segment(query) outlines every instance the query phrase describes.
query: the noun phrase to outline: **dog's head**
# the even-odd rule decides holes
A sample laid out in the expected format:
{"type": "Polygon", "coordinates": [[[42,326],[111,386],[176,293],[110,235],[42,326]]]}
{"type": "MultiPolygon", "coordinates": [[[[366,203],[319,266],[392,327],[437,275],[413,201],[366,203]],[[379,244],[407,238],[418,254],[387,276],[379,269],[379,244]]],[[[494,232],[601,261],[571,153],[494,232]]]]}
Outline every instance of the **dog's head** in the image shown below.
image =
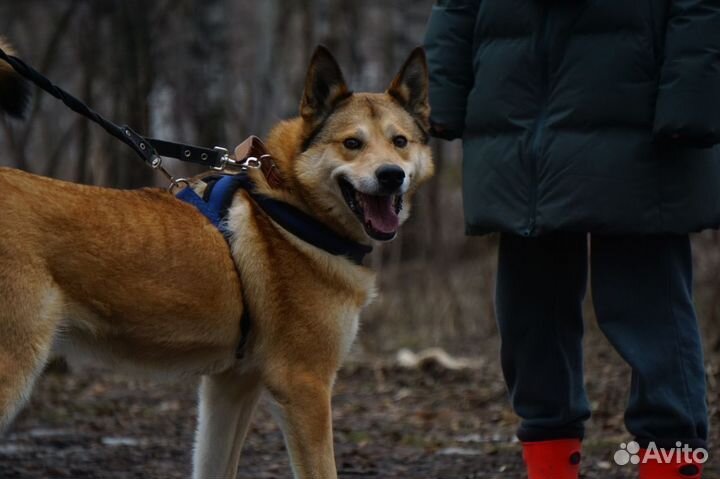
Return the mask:
{"type": "Polygon", "coordinates": [[[345,82],[340,67],[326,48],[318,47],[310,63],[300,110],[302,144],[293,164],[293,174],[299,193],[313,210],[337,225],[353,238],[391,241],[409,214],[410,198],[418,186],[432,175],[433,169],[429,139],[428,74],[424,51],[419,48],[414,50],[384,93],[352,93],[345,82]]]}

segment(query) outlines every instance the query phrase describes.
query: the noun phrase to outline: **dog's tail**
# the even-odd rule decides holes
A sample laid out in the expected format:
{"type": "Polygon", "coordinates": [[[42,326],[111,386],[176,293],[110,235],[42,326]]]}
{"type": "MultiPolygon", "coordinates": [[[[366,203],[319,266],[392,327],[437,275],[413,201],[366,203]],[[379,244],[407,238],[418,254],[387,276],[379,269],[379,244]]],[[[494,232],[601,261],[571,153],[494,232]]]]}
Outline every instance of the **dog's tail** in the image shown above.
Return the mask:
{"type": "MultiPolygon", "coordinates": [[[[29,104],[30,96],[31,92],[29,83],[14,70],[9,64],[0,59],[0,110],[9,115],[18,118],[22,118],[29,104]]],[[[0,37],[0,48],[9,55],[14,55],[14,50],[4,38],[0,37]]]]}

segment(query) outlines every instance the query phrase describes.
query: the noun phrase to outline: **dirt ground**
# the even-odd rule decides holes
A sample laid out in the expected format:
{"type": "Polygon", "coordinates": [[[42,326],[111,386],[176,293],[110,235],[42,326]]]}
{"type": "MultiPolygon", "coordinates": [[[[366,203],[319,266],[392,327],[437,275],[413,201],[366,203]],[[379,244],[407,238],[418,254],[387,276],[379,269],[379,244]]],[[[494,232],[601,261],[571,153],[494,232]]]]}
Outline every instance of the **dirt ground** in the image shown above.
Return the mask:
{"type": "MultiPolygon", "coordinates": [[[[435,367],[409,370],[398,367],[391,359],[379,360],[364,359],[346,366],[337,381],[334,403],[336,455],[340,478],[393,478],[438,479],[524,478],[518,445],[512,437],[517,422],[507,405],[505,392],[494,356],[491,352],[475,370],[450,371],[435,367]]],[[[30,402],[6,436],[0,440],[0,479],[99,478],[188,478],[190,473],[192,435],[195,425],[195,385],[133,380],[100,369],[66,374],[47,372],[40,380],[30,402]]],[[[594,416],[589,426],[583,465],[585,479],[635,478],[632,466],[616,466],[611,456],[628,437],[622,430],[622,408],[626,397],[627,371],[606,349],[590,350],[592,375],[588,376],[588,389],[593,402],[594,416]]],[[[239,478],[286,478],[291,476],[280,433],[264,407],[260,407],[242,457],[239,478]]],[[[709,363],[714,444],[705,478],[720,479],[719,429],[720,361],[712,357],[709,363]]]]}

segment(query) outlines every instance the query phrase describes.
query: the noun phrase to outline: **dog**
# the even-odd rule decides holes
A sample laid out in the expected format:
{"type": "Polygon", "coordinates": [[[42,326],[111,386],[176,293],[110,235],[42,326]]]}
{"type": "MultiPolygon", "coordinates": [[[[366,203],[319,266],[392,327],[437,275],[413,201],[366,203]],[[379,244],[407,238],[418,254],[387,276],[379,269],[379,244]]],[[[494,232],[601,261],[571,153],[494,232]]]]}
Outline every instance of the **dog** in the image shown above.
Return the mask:
{"type": "MultiPolygon", "coordinates": [[[[369,268],[319,249],[290,233],[267,216],[244,190],[234,194],[226,219],[227,238],[192,206],[161,189],[120,190],[80,185],[37,176],[14,169],[0,168],[0,429],[6,428],[27,399],[48,358],[58,353],[73,363],[89,360],[127,371],[177,378],[200,377],[199,414],[193,457],[193,478],[235,478],[241,450],[254,409],[263,390],[270,394],[273,412],[283,431],[294,475],[303,479],[336,479],[331,420],[331,391],[336,374],[356,335],[360,311],[375,297],[375,275],[369,268]],[[242,359],[235,356],[242,337],[241,319],[246,308],[252,311],[252,325],[242,359]]],[[[259,168],[247,171],[260,194],[293,205],[341,236],[366,245],[392,240],[409,214],[412,195],[434,172],[429,145],[428,71],[422,48],[414,50],[384,93],[352,93],[330,51],[318,46],[309,65],[298,117],[277,123],[265,141],[285,186],[273,189],[259,168]]],[[[16,94],[26,90],[8,65],[0,64],[0,106],[17,115],[26,102],[16,94]]]]}

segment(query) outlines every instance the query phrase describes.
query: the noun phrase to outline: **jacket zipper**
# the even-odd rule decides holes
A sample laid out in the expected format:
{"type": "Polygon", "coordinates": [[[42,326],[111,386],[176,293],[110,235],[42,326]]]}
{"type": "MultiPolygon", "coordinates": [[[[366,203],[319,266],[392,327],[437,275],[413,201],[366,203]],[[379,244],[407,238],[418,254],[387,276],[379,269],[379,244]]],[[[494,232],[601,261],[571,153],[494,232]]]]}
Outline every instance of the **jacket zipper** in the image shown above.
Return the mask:
{"type": "Polygon", "coordinates": [[[541,11],[542,21],[537,52],[540,59],[540,70],[541,106],[529,139],[529,156],[530,190],[528,219],[526,228],[523,232],[524,236],[531,236],[536,228],[538,181],[538,164],[541,156],[542,140],[548,113],[549,91],[549,59],[548,46],[549,42],[548,29],[548,7],[542,6],[541,11]]]}

